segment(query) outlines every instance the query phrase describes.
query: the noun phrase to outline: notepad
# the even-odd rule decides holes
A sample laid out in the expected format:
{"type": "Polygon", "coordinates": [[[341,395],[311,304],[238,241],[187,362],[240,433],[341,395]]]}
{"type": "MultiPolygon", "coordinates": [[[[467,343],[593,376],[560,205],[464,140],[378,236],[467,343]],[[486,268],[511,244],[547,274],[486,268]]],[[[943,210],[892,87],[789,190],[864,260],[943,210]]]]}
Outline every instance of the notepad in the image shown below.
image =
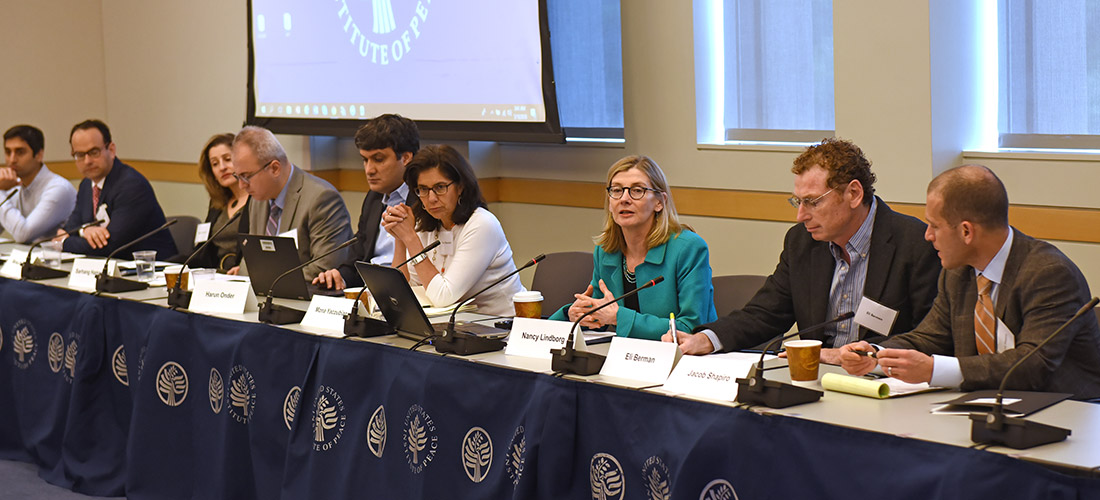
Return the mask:
{"type": "Polygon", "coordinates": [[[910,384],[894,378],[874,379],[831,373],[823,375],[821,382],[824,389],[833,391],[841,392],[873,398],[882,399],[897,397],[913,394],[938,390],[942,390],[942,388],[930,386],[928,383],[910,384]]]}

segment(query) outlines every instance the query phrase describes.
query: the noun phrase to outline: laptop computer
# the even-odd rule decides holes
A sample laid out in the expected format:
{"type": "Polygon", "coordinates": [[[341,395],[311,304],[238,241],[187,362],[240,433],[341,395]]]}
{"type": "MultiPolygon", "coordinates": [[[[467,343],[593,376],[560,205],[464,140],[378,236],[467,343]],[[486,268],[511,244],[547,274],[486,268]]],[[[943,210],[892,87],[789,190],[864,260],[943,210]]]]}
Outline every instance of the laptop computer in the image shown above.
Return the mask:
{"type": "MultiPolygon", "coordinates": [[[[446,323],[432,324],[429,320],[416,296],[404,275],[397,269],[391,267],[374,265],[367,262],[357,261],[355,266],[390,327],[400,336],[414,340],[419,340],[434,334],[442,334],[446,329],[446,323]]],[[[468,322],[458,322],[455,329],[471,334],[493,338],[504,338],[509,331],[468,322]]]]}
{"type": "Polygon", "coordinates": [[[290,275],[279,281],[274,289],[271,288],[272,283],[279,275],[301,264],[294,239],[289,237],[278,237],[259,235],[239,235],[238,240],[242,249],[242,253],[255,295],[266,295],[270,289],[273,297],[306,300],[310,299],[311,295],[302,272],[290,275]]]}

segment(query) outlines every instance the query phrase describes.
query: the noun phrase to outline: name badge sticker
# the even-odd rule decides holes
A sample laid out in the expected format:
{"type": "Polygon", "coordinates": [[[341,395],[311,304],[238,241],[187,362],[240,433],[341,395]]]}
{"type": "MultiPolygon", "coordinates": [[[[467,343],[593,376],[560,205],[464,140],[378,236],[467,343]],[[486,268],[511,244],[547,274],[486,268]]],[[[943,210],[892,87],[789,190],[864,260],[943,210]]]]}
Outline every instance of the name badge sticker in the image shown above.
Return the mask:
{"type": "Polygon", "coordinates": [[[893,325],[898,315],[898,311],[880,304],[866,297],[863,297],[853,318],[856,323],[882,335],[889,335],[893,325]]]}
{"type": "Polygon", "coordinates": [[[198,245],[208,240],[210,232],[211,227],[211,223],[207,222],[197,224],[194,242],[195,245],[198,245]]]}
{"type": "Polygon", "coordinates": [[[339,333],[342,337],[345,321],[344,316],[349,315],[355,300],[342,297],[333,297],[321,295],[313,295],[306,313],[301,323],[302,325],[333,333],[339,333]]]}
{"type": "Polygon", "coordinates": [[[600,372],[601,375],[611,376],[660,384],[665,382],[673,368],[682,355],[676,343],[623,337],[613,337],[606,360],[600,372]]]}

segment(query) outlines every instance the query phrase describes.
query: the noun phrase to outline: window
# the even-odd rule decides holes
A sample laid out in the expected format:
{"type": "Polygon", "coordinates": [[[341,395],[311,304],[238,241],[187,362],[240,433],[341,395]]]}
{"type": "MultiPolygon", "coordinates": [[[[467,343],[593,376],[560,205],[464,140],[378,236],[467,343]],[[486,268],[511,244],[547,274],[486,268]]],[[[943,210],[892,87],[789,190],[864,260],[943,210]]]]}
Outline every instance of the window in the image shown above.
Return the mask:
{"type": "Polygon", "coordinates": [[[561,0],[547,0],[547,6],[556,93],[561,124],[568,138],[623,139],[622,44],[619,1],[561,0]]]}
{"type": "Polygon", "coordinates": [[[700,142],[815,142],[834,134],[834,112],[832,0],[695,0],[697,101],[700,142]]]}
{"type": "Polygon", "coordinates": [[[1001,148],[1100,149],[1100,3],[1093,0],[998,0],[999,78],[1000,82],[998,124],[1001,148]]]}

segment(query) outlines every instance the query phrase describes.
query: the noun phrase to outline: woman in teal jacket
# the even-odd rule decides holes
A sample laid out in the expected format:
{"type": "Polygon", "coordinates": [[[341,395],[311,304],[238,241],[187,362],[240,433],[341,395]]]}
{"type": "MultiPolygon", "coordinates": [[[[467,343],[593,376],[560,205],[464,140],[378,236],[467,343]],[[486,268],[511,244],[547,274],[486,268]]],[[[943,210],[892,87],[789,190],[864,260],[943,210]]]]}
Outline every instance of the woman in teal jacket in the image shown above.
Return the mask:
{"type": "Polygon", "coordinates": [[[554,313],[550,319],[575,321],[586,312],[659,276],[665,277],[663,282],[617,304],[612,304],[588,317],[581,323],[585,328],[596,329],[614,326],[618,336],[659,340],[669,329],[669,313],[675,313],[677,330],[690,331],[697,326],[717,319],[713,298],[712,273],[707,245],[703,239],[679,221],[664,174],[654,161],[644,156],[628,156],[615,163],[608,172],[607,211],[604,230],[595,240],[593,280],[584,293],[575,295],[577,300],[554,313]]]}

